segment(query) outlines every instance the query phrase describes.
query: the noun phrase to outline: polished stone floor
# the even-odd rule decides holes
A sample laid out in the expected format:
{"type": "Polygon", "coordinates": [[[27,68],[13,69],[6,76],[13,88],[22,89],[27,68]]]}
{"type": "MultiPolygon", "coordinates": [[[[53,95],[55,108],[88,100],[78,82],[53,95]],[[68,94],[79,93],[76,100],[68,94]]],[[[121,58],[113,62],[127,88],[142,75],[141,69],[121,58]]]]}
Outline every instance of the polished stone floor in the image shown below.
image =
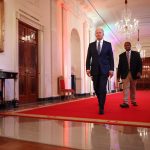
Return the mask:
{"type": "Polygon", "coordinates": [[[13,138],[0,137],[0,150],[75,150],[77,149],[63,147],[57,146],[46,144],[39,143],[35,142],[26,141],[22,140],[12,139],[13,138]]]}
{"type": "MultiPolygon", "coordinates": [[[[24,150],[26,146],[28,150],[37,150],[39,146],[41,150],[66,150],[70,149],[89,150],[150,150],[150,128],[141,127],[125,126],[104,124],[100,124],[80,122],[69,121],[57,120],[50,120],[44,119],[32,118],[9,116],[5,117],[1,115],[0,118],[0,150],[23,150],[24,150]],[[18,149],[17,148],[18,145],[18,149]]],[[[53,104],[61,102],[60,100],[56,100],[51,103],[47,102],[47,101],[34,104],[23,105],[14,110],[19,110],[21,109],[53,104]]],[[[13,109],[8,109],[4,110],[0,110],[2,112],[9,111],[13,111],[13,109]]]]}
{"type": "Polygon", "coordinates": [[[139,127],[127,126],[123,126],[104,124],[99,124],[79,122],[66,121],[56,120],[51,120],[32,118],[19,117],[9,116],[5,117],[1,116],[0,119],[0,137],[6,137],[19,140],[36,142],[37,143],[41,143],[51,145],[77,149],[84,150],[150,150],[150,128],[139,127]]]}

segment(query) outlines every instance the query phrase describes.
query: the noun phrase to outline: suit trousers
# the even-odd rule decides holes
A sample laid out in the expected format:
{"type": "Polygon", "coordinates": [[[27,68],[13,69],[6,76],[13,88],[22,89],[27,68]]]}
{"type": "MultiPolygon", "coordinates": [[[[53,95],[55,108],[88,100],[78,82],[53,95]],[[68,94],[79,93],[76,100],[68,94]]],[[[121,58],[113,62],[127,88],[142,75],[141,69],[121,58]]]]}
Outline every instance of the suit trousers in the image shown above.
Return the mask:
{"type": "Polygon", "coordinates": [[[136,96],[135,98],[136,94],[135,96],[136,92],[136,86],[137,80],[133,80],[130,72],[129,72],[126,78],[126,79],[121,80],[123,81],[123,89],[124,103],[127,103],[128,105],[129,92],[130,90],[130,95],[131,103],[136,101],[136,96]]]}
{"type": "Polygon", "coordinates": [[[98,99],[98,101],[100,109],[104,110],[104,108],[106,97],[106,92],[107,94],[106,88],[108,77],[107,75],[94,75],[93,78],[93,84],[94,90],[98,99]]]}

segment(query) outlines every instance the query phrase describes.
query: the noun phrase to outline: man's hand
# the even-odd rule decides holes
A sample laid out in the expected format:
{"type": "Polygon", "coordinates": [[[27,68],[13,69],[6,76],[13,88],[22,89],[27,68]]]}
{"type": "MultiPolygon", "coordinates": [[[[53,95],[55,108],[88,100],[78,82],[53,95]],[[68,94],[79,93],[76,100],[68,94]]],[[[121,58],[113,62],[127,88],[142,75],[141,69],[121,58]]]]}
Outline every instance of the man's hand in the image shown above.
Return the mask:
{"type": "Polygon", "coordinates": [[[121,82],[121,79],[119,78],[117,78],[117,82],[121,82]]]}
{"type": "Polygon", "coordinates": [[[141,73],[139,71],[137,74],[138,79],[139,78],[141,78],[141,73]]]}
{"type": "Polygon", "coordinates": [[[109,71],[109,76],[111,79],[114,73],[114,71],[109,71]]]}
{"type": "Polygon", "coordinates": [[[86,70],[87,75],[90,77],[91,77],[91,75],[90,70],[86,70]]]}

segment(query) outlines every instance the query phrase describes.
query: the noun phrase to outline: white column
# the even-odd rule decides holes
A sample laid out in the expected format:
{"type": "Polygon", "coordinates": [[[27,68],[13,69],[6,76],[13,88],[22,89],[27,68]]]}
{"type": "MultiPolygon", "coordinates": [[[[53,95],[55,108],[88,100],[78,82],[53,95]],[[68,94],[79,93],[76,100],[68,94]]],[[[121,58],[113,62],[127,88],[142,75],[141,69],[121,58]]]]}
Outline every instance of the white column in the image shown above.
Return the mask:
{"type": "Polygon", "coordinates": [[[84,46],[83,44],[84,50],[84,56],[83,54],[84,58],[84,69],[81,69],[84,71],[82,73],[84,74],[82,75],[84,80],[83,80],[82,84],[84,84],[84,88],[83,86],[84,90],[84,93],[90,93],[90,81],[89,83],[90,80],[86,73],[86,61],[87,53],[89,42],[89,26],[87,22],[84,22],[83,27],[83,38],[84,46]]]}
{"type": "Polygon", "coordinates": [[[39,67],[38,70],[39,71],[38,73],[39,79],[38,77],[39,81],[39,93],[38,97],[40,98],[44,98],[45,96],[45,62],[44,57],[45,59],[44,54],[45,56],[44,52],[43,48],[44,50],[44,34],[42,30],[39,30],[38,34],[39,36],[39,40],[38,38],[39,43],[39,47],[38,62],[39,62],[38,67],[39,67]]]}
{"type": "Polygon", "coordinates": [[[69,35],[68,30],[69,32],[68,24],[69,26],[68,21],[69,17],[68,16],[68,9],[66,5],[64,3],[62,6],[62,44],[63,42],[62,47],[63,45],[62,50],[62,62],[63,74],[65,78],[65,84],[66,88],[70,88],[71,78],[71,53],[69,47],[70,40],[69,39],[69,35]]]}
{"type": "MultiPolygon", "coordinates": [[[[95,28],[92,24],[90,27],[89,34],[89,39],[90,43],[95,41],[95,28]]],[[[90,93],[92,96],[94,92],[93,83],[91,79],[89,79],[90,85],[90,93]]]]}
{"type": "Polygon", "coordinates": [[[58,94],[58,90],[57,92],[58,86],[58,82],[57,84],[58,77],[62,75],[62,10],[61,1],[57,0],[59,1],[52,0],[51,3],[51,44],[51,56],[50,61],[51,59],[51,64],[48,65],[51,65],[51,73],[52,71],[51,77],[52,95],[53,96],[57,96],[58,94]]]}

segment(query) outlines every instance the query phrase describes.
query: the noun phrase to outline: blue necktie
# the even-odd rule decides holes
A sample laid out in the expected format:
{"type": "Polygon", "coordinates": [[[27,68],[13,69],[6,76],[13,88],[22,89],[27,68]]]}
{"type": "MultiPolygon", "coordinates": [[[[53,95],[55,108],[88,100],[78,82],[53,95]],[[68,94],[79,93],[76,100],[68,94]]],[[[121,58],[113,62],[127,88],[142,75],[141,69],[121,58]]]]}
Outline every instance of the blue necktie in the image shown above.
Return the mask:
{"type": "Polygon", "coordinates": [[[98,43],[98,49],[97,47],[98,55],[99,55],[101,51],[101,49],[100,40],[98,43]]]}

